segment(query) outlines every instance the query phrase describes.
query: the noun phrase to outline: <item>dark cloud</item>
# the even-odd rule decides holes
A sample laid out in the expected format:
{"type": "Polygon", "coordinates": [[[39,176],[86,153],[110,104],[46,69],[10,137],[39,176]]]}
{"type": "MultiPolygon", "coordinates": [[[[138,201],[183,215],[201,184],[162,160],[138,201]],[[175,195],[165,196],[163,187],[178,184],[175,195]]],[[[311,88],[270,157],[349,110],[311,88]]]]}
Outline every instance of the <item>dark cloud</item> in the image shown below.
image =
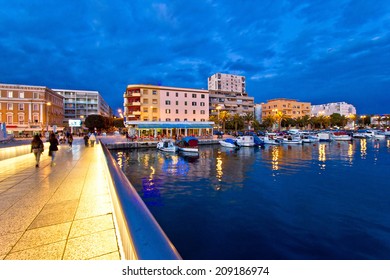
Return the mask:
{"type": "Polygon", "coordinates": [[[293,98],[318,104],[324,102],[346,101],[357,105],[358,113],[387,113],[390,63],[390,2],[382,0],[372,2],[360,0],[267,1],[239,1],[227,0],[187,1],[145,0],[131,1],[121,0],[105,1],[82,0],[75,2],[70,1],[16,0],[10,1],[0,0],[0,52],[2,56],[0,67],[0,82],[43,85],[55,88],[68,88],[98,90],[114,109],[121,107],[123,102],[122,95],[127,85],[132,83],[161,84],[169,86],[207,88],[207,77],[217,72],[235,73],[247,76],[247,91],[259,102],[278,97],[293,98]]]}

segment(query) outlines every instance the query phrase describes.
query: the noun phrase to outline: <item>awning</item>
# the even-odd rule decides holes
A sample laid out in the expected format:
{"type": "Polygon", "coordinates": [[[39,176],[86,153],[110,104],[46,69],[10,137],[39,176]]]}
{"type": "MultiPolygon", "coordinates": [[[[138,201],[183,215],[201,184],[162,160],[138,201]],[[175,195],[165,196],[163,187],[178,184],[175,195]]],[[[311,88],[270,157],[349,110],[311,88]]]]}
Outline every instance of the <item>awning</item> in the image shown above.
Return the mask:
{"type": "Polygon", "coordinates": [[[214,123],[212,122],[149,122],[135,121],[126,122],[126,126],[131,126],[137,129],[212,129],[214,123]]]}

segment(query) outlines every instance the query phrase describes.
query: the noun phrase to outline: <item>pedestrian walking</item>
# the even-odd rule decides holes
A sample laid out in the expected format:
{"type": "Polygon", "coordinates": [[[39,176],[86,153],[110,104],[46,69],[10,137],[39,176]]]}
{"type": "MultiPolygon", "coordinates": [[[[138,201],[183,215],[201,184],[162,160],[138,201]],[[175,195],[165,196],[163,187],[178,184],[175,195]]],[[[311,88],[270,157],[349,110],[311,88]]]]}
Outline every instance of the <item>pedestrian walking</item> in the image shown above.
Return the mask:
{"type": "Polygon", "coordinates": [[[39,135],[34,135],[33,139],[31,143],[31,152],[33,152],[35,157],[36,163],[35,167],[39,167],[40,157],[44,150],[44,147],[43,142],[40,138],[39,135]]]}
{"type": "Polygon", "coordinates": [[[69,134],[68,141],[68,142],[70,149],[72,148],[73,138],[72,134],[69,134]]]}
{"type": "Polygon", "coordinates": [[[59,143],[57,138],[56,137],[54,133],[51,133],[49,139],[50,144],[49,149],[49,156],[51,156],[51,166],[55,166],[56,165],[55,161],[55,157],[57,150],[58,152],[58,147],[59,143]]]}
{"type": "Polygon", "coordinates": [[[89,139],[88,135],[85,135],[83,139],[84,139],[85,147],[88,147],[89,145],[89,139]]]}
{"type": "Polygon", "coordinates": [[[94,147],[94,144],[96,140],[96,138],[94,134],[95,133],[91,133],[90,137],[89,138],[91,145],[91,147],[94,147]]]}

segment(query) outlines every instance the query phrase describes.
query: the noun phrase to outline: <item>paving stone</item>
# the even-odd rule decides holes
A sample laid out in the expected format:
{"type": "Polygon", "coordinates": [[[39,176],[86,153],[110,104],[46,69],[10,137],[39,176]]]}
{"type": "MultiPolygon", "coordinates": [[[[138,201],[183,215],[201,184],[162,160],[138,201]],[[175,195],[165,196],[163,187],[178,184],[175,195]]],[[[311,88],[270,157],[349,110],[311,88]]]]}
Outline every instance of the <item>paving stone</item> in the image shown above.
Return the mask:
{"type": "Polygon", "coordinates": [[[33,248],[16,252],[9,254],[5,257],[5,260],[61,260],[62,258],[66,242],[65,240],[58,242],[40,246],[33,248]]]}

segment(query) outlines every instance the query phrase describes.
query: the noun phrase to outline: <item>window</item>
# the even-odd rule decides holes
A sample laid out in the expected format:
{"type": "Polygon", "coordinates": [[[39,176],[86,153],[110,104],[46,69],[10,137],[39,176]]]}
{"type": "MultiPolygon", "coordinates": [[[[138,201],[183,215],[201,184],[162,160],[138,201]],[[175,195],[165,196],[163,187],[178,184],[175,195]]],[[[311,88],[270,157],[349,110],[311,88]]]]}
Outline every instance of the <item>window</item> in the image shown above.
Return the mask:
{"type": "Polygon", "coordinates": [[[21,103],[19,105],[19,111],[24,111],[24,105],[25,104],[21,103]]]}
{"type": "Polygon", "coordinates": [[[187,101],[186,102],[185,100],[184,105],[187,106],[187,101]]]}
{"type": "Polygon", "coordinates": [[[34,123],[38,123],[39,121],[39,116],[35,114],[33,116],[33,121],[34,123]]]}
{"type": "Polygon", "coordinates": [[[179,118],[175,118],[175,121],[178,122],[181,120],[179,118]]]}
{"type": "Polygon", "coordinates": [[[37,104],[33,104],[33,111],[39,111],[39,105],[37,104]]]}
{"type": "Polygon", "coordinates": [[[200,106],[205,106],[205,102],[200,102],[200,106]]]}
{"type": "Polygon", "coordinates": [[[167,105],[171,105],[171,104],[170,100],[166,100],[165,103],[167,105]]]}
{"type": "Polygon", "coordinates": [[[201,114],[205,114],[205,110],[201,110],[200,113],[201,114]]]}
{"type": "Polygon", "coordinates": [[[171,119],[170,118],[166,118],[166,121],[171,121],[171,119]]]}
{"type": "Polygon", "coordinates": [[[13,98],[13,92],[12,91],[8,91],[8,96],[7,94],[8,98],[13,98]]]}
{"type": "Polygon", "coordinates": [[[184,113],[187,114],[187,110],[184,110],[184,113]]]}
{"type": "Polygon", "coordinates": [[[153,121],[157,121],[157,117],[153,117],[152,121],[153,119],[153,121]]]}
{"type": "Polygon", "coordinates": [[[24,92],[19,92],[19,98],[24,98],[24,92]]]}
{"type": "Polygon", "coordinates": [[[176,114],[179,114],[179,110],[177,109],[175,110],[176,114]]]}
{"type": "Polygon", "coordinates": [[[175,96],[178,97],[178,92],[177,93],[176,91],[175,96]]]}
{"type": "Polygon", "coordinates": [[[33,92],[33,99],[39,99],[39,93],[37,92],[33,92]]]}
{"type": "Polygon", "coordinates": [[[178,105],[179,105],[179,101],[176,101],[175,104],[178,105]]]}
{"type": "Polygon", "coordinates": [[[195,117],[193,120],[194,121],[196,121],[195,117]]]}
{"type": "Polygon", "coordinates": [[[202,122],[205,122],[205,119],[201,119],[202,122]]]}
{"type": "Polygon", "coordinates": [[[7,103],[7,110],[13,110],[13,104],[11,103],[7,103]]]}
{"type": "Polygon", "coordinates": [[[157,113],[157,108],[153,108],[152,111],[153,113],[157,113]]]}
{"type": "Polygon", "coordinates": [[[152,94],[155,95],[157,95],[157,91],[155,90],[153,90],[152,94]]]}
{"type": "Polygon", "coordinates": [[[192,102],[192,106],[197,106],[197,102],[192,102]]]}
{"type": "Polygon", "coordinates": [[[201,98],[204,99],[205,98],[205,94],[201,94],[201,98]]]}
{"type": "Polygon", "coordinates": [[[170,114],[171,112],[171,110],[170,109],[166,109],[165,112],[166,114],[170,114]]]}
{"type": "Polygon", "coordinates": [[[155,104],[157,104],[157,102],[158,104],[157,99],[153,99],[152,103],[155,104]]]}
{"type": "Polygon", "coordinates": [[[7,124],[12,124],[13,122],[13,116],[11,115],[7,115],[7,124]]]}
{"type": "Polygon", "coordinates": [[[143,104],[148,104],[148,102],[149,104],[148,99],[143,99],[143,104]]]}
{"type": "Polygon", "coordinates": [[[192,94],[192,98],[196,98],[197,97],[196,94],[192,94]]]}
{"type": "Polygon", "coordinates": [[[24,122],[24,115],[18,115],[18,122],[19,124],[23,124],[24,122]]]}
{"type": "Polygon", "coordinates": [[[144,89],[143,91],[143,95],[148,95],[148,90],[144,89]]]}
{"type": "Polygon", "coordinates": [[[143,110],[144,113],[148,113],[148,108],[146,107],[144,107],[143,110]]]}
{"type": "Polygon", "coordinates": [[[188,121],[187,117],[186,119],[185,117],[184,121],[188,121]]]}
{"type": "Polygon", "coordinates": [[[166,92],[166,96],[168,97],[169,96],[169,92],[166,92]]]}
{"type": "Polygon", "coordinates": [[[148,121],[148,118],[146,117],[144,117],[143,121],[148,121]]]}
{"type": "Polygon", "coordinates": [[[193,114],[196,114],[196,110],[193,110],[193,114]]]}
{"type": "Polygon", "coordinates": [[[185,93],[185,98],[187,98],[187,93],[185,93]]]}

